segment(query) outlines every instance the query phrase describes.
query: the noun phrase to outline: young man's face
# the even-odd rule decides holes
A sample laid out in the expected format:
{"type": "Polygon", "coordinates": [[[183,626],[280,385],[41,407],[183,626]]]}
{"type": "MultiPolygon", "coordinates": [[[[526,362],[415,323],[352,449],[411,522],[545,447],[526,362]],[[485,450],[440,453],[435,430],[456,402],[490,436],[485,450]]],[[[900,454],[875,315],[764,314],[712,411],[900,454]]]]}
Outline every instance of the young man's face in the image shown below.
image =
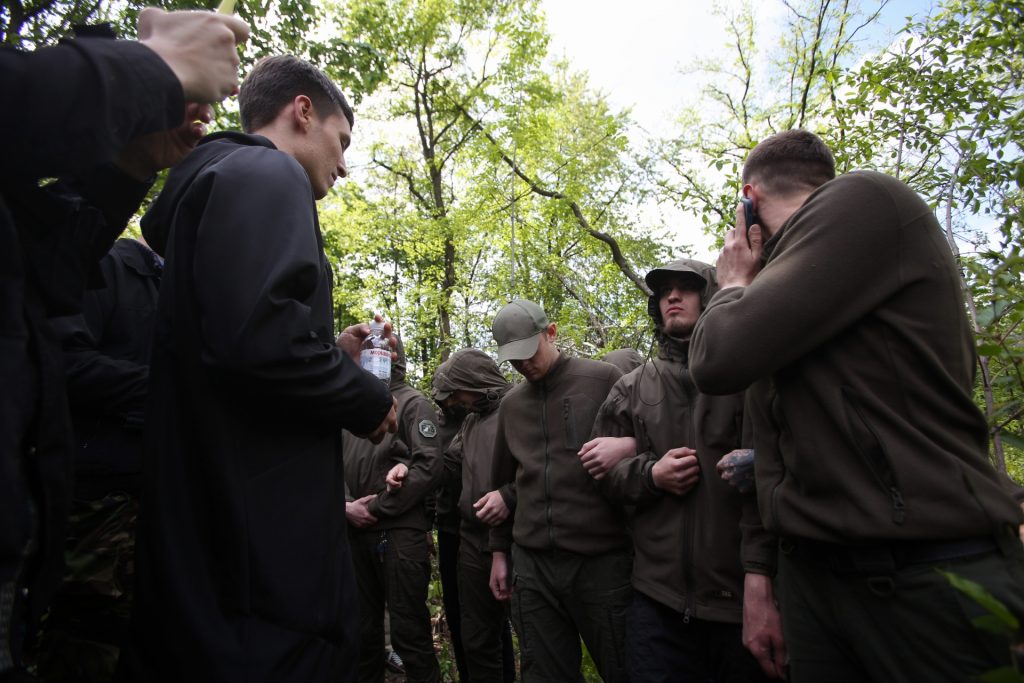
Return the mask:
{"type": "Polygon", "coordinates": [[[558,350],[554,343],[555,335],[555,327],[553,323],[543,332],[536,352],[531,358],[522,360],[514,360],[510,361],[513,367],[530,382],[538,382],[544,378],[558,356],[558,350]]]}
{"type": "Polygon", "coordinates": [[[302,146],[295,156],[309,176],[315,199],[322,199],[328,192],[336,180],[347,176],[347,166],[345,160],[345,152],[351,142],[351,128],[347,118],[338,111],[322,118],[318,114],[313,115],[302,146]]]}
{"type": "Polygon", "coordinates": [[[700,294],[686,278],[680,277],[670,277],[659,289],[659,308],[662,318],[664,331],[672,337],[685,338],[690,335],[701,312],[700,294]]]}

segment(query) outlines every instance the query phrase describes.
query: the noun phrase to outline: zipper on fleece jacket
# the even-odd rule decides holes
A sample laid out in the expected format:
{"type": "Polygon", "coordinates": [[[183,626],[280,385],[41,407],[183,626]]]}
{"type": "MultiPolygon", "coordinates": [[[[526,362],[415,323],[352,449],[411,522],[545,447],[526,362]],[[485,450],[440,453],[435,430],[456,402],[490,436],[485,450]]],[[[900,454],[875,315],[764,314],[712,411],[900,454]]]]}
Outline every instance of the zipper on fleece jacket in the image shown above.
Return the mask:
{"type": "MultiPolygon", "coordinates": [[[[696,505],[695,496],[691,488],[684,496],[682,513],[683,518],[684,578],[685,602],[684,623],[688,623],[689,617],[696,612],[696,583],[694,578],[695,538],[694,509],[696,505]]],[[[688,377],[688,370],[685,366],[680,369],[679,385],[683,388],[686,395],[685,412],[687,431],[683,443],[696,445],[695,439],[696,429],[694,424],[696,417],[694,407],[697,397],[693,382],[688,377]]]]}
{"type": "Polygon", "coordinates": [[[848,408],[847,418],[854,447],[866,466],[880,486],[888,492],[891,501],[893,522],[898,525],[902,525],[906,515],[906,507],[901,488],[890,461],[885,452],[880,441],[861,411],[856,396],[845,386],[842,390],[845,408],[848,408]]]}

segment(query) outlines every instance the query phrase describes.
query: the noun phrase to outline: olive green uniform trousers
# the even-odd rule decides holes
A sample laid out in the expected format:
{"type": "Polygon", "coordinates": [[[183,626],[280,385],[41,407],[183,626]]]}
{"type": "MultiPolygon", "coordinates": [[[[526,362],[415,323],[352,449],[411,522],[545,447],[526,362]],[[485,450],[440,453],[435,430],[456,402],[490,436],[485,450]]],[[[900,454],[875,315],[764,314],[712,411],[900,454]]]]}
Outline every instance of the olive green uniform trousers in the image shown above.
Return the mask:
{"type": "Polygon", "coordinates": [[[384,679],[384,628],[383,619],[385,602],[390,616],[390,634],[392,647],[402,658],[406,671],[406,680],[412,683],[436,683],[440,678],[439,666],[433,647],[430,617],[427,602],[430,574],[430,562],[427,532],[415,529],[400,528],[387,530],[349,533],[360,607],[360,648],[359,679],[361,683],[381,683],[384,679]]]}
{"type": "Polygon", "coordinates": [[[512,599],[512,619],[519,637],[523,683],[565,683],[584,680],[580,672],[582,655],[580,643],[582,639],[605,683],[617,683],[627,680],[625,661],[625,620],[633,591],[631,586],[632,554],[626,551],[590,556],[560,550],[544,551],[533,550],[514,545],[512,549],[513,594],[512,599]]]}

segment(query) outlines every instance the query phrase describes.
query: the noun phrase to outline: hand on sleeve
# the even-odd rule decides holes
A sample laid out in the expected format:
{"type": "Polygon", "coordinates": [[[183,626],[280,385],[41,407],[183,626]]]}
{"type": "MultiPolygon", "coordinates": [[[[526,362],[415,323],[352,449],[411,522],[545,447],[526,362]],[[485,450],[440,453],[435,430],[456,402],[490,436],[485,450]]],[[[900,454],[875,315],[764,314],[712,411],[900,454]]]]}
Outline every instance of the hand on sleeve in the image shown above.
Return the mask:
{"type": "Polygon", "coordinates": [[[503,522],[509,517],[510,511],[499,491],[495,490],[487,493],[478,500],[473,505],[477,518],[489,526],[494,526],[503,522]]]}
{"type": "Polygon", "coordinates": [[[754,451],[750,449],[736,449],[725,455],[717,463],[716,468],[721,478],[742,493],[747,493],[753,490],[755,482],[754,473],[754,451]]]}
{"type": "Polygon", "coordinates": [[[654,485],[659,489],[677,495],[683,495],[696,485],[699,479],[700,471],[695,450],[683,447],[669,450],[652,467],[651,475],[654,485]]]}
{"type": "Polygon", "coordinates": [[[637,452],[635,437],[599,437],[586,442],[578,453],[581,463],[586,471],[596,479],[601,479],[609,471],[625,458],[635,456],[637,452]]]}

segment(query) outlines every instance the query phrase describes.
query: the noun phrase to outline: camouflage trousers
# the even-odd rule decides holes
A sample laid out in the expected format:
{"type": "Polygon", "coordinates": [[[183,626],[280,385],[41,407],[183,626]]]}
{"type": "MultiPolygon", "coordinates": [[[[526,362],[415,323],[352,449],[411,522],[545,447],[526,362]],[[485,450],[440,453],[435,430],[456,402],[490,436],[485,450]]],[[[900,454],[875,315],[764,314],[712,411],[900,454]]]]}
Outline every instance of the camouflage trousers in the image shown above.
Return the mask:
{"type": "Polygon", "coordinates": [[[120,647],[129,629],[132,590],[134,579],[134,543],[139,500],[125,493],[115,493],[98,500],[75,501],[71,512],[65,558],[67,567],[64,579],[50,609],[42,621],[37,660],[38,677],[42,681],[76,681],[84,683],[113,681],[120,647]]]}

